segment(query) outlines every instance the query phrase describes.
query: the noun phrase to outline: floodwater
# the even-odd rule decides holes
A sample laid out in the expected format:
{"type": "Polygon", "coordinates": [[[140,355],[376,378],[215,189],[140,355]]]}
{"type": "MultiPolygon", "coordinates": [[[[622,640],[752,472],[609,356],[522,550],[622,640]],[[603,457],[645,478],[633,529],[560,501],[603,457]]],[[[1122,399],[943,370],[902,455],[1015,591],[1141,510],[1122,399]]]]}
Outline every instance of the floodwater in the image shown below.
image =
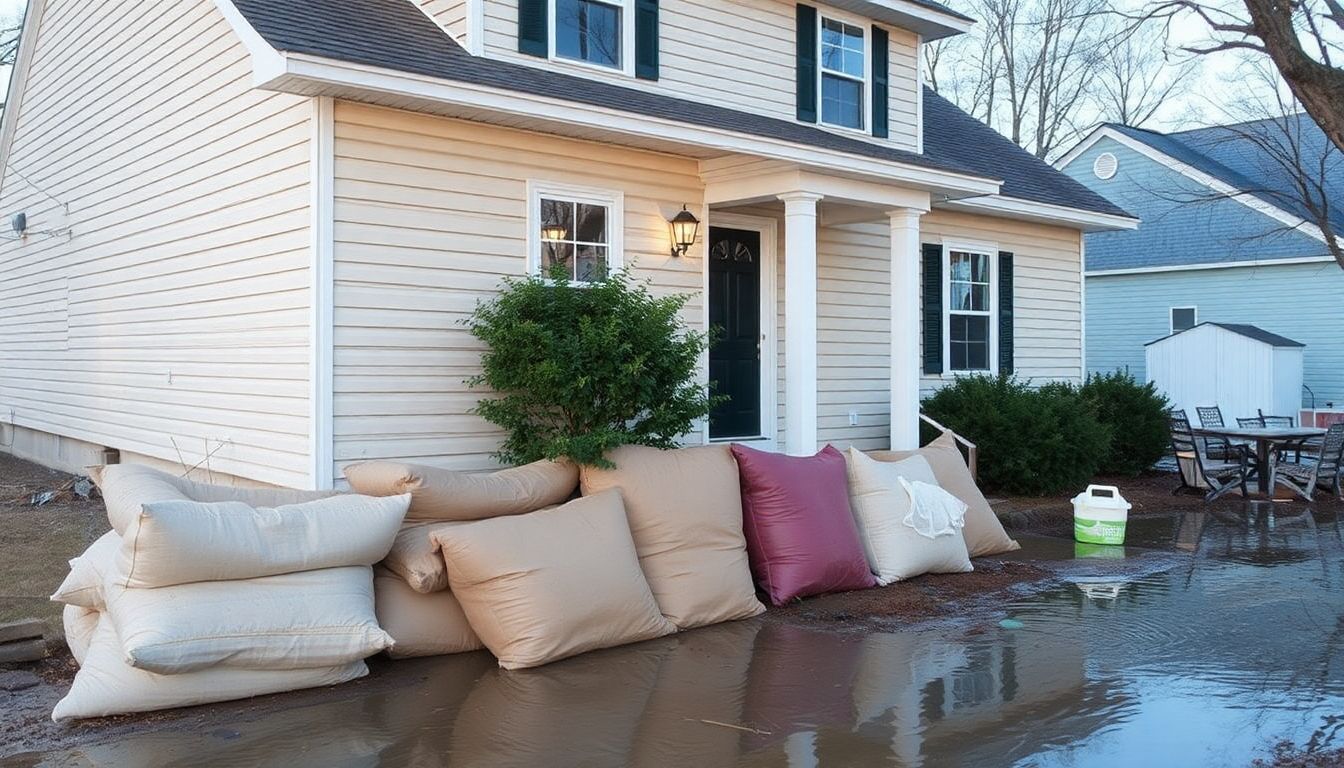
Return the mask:
{"type": "Polygon", "coordinates": [[[1064,584],[961,621],[909,626],[830,626],[765,617],[581,657],[522,674],[497,670],[485,654],[405,662],[411,671],[406,687],[332,699],[206,732],[147,733],[32,759],[40,765],[233,765],[694,766],[1245,766],[1283,739],[1314,751],[1344,747],[1344,527],[1289,507],[1258,505],[1237,518],[1197,514],[1132,522],[1130,541],[1167,552],[1077,547],[1071,541],[1030,538],[1019,558],[1058,561],[1064,584]]]}

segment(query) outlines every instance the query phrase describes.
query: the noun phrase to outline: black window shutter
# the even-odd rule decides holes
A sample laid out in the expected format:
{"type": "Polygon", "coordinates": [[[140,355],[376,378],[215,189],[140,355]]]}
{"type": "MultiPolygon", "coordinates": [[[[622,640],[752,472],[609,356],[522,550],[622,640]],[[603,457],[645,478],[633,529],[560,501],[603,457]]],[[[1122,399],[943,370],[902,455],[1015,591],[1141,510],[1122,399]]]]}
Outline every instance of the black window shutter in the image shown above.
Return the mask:
{"type": "Polygon", "coordinates": [[[518,0],[518,48],[521,53],[546,58],[549,54],[548,37],[549,33],[548,12],[548,0],[518,0]]]}
{"type": "Polygon", "coordinates": [[[1014,257],[1012,252],[999,252],[998,284],[999,289],[998,308],[998,326],[999,373],[1011,375],[1014,371],[1014,257]]]}
{"type": "Polygon", "coordinates": [[[635,0],[635,70],[637,78],[647,80],[659,80],[659,0],[635,0]]]}
{"type": "Polygon", "coordinates": [[[888,32],[874,25],[872,29],[873,70],[871,106],[872,110],[872,135],[879,138],[888,138],[889,58],[888,32]]]}
{"type": "Polygon", "coordinates": [[[923,275],[922,307],[923,321],[923,367],[925,375],[940,375],[944,372],[943,359],[943,250],[940,244],[924,244],[922,247],[923,259],[922,271],[923,275]]]}
{"type": "Polygon", "coordinates": [[[797,71],[797,117],[800,122],[817,123],[817,68],[818,64],[817,11],[811,6],[799,4],[796,11],[797,21],[796,39],[797,43],[796,67],[797,71]]]}

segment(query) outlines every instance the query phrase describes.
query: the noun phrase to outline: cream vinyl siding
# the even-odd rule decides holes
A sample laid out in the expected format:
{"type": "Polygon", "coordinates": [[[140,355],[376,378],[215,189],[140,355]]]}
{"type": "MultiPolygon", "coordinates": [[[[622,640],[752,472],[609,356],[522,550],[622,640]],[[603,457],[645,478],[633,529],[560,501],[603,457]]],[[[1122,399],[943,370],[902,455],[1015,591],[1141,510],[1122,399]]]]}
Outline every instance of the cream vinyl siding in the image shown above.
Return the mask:
{"type": "MultiPolygon", "coordinates": [[[[776,0],[662,0],[660,4],[660,74],[658,81],[640,80],[616,71],[558,61],[551,62],[517,52],[518,9],[516,0],[484,0],[484,55],[558,70],[682,98],[789,120],[796,120],[796,54],[795,3],[776,0]]],[[[893,27],[890,31],[891,84],[889,142],[905,149],[915,149],[918,87],[916,35],[893,27]]]]}
{"type": "MultiPolygon", "coordinates": [[[[1018,376],[1039,383],[1049,380],[1082,381],[1082,335],[1081,234],[1078,230],[976,215],[935,210],[921,218],[921,242],[942,244],[944,238],[997,245],[997,250],[1014,252],[1015,365],[1018,376]]],[[[940,386],[948,377],[925,377],[920,382],[926,393],[940,386]]]]}
{"type": "Polygon", "coordinates": [[[467,0],[414,0],[425,13],[436,21],[445,29],[461,44],[465,46],[467,34],[470,25],[468,17],[470,6],[467,0]]]}
{"type": "Polygon", "coordinates": [[[702,279],[703,241],[685,257],[671,257],[667,220],[686,203],[703,218],[697,163],[685,159],[595,144],[338,101],[336,106],[335,297],[335,457],[337,465],[365,459],[396,458],[462,469],[489,469],[502,433],[468,412],[482,395],[463,383],[479,370],[480,346],[463,324],[478,302],[496,294],[504,276],[526,273],[528,179],[625,193],[625,259],[638,277],[651,279],[656,292],[689,292],[697,295],[684,311],[688,326],[703,327],[702,279]]]}
{"type": "Polygon", "coordinates": [[[170,462],[194,465],[211,451],[210,469],[267,483],[305,485],[309,450],[308,389],[309,138],[312,109],[309,99],[252,91],[250,59],[210,0],[133,3],[113,9],[72,0],[48,0],[37,37],[33,63],[17,109],[17,127],[0,188],[0,211],[28,213],[29,237],[0,240],[0,413],[11,407],[15,424],[170,462]],[[71,236],[42,234],[69,226],[71,236]]]}

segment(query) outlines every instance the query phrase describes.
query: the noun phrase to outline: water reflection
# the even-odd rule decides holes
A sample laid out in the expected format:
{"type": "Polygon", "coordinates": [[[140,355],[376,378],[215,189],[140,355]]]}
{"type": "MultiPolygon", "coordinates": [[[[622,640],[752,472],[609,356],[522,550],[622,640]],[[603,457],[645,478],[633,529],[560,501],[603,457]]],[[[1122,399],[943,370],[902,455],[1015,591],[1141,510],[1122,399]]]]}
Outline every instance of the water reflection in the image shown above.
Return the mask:
{"type": "MultiPolygon", "coordinates": [[[[1145,559],[1071,561],[1063,587],[1003,606],[1021,629],[1001,629],[995,616],[923,630],[871,632],[848,627],[793,623],[769,616],[572,659],[540,670],[511,673],[496,669],[485,653],[386,666],[409,681],[389,691],[350,696],[332,690],[336,700],[206,732],[167,732],[46,757],[45,764],[138,765],[196,764],[558,766],[817,766],[821,765],[974,766],[1133,765],[1140,756],[1154,765],[1244,765],[1282,737],[1320,748],[1344,746],[1344,598],[1344,548],[1338,523],[1273,508],[1230,517],[1198,512],[1145,527],[1145,539],[1189,556],[1166,556],[1163,569],[1133,567],[1145,559]]],[[[1072,542],[1041,544],[1050,557],[1070,557],[1072,542]]]]}

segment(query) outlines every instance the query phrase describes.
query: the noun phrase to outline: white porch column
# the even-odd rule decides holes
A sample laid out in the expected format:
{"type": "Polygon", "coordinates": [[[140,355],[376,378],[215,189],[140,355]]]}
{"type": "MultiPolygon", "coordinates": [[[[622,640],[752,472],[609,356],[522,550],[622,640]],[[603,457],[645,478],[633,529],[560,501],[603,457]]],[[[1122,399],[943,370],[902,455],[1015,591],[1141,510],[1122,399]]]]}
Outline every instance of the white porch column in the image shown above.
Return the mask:
{"type": "Polygon", "coordinates": [[[889,211],[891,247],[891,278],[890,377],[891,415],[890,439],[892,450],[909,450],[919,447],[920,325],[920,245],[919,222],[923,211],[912,208],[902,208],[889,211]]]}
{"type": "Polygon", "coordinates": [[[817,448],[817,204],[822,196],[814,193],[797,192],[778,196],[785,204],[785,434],[784,449],[789,455],[813,455],[817,448]]]}

